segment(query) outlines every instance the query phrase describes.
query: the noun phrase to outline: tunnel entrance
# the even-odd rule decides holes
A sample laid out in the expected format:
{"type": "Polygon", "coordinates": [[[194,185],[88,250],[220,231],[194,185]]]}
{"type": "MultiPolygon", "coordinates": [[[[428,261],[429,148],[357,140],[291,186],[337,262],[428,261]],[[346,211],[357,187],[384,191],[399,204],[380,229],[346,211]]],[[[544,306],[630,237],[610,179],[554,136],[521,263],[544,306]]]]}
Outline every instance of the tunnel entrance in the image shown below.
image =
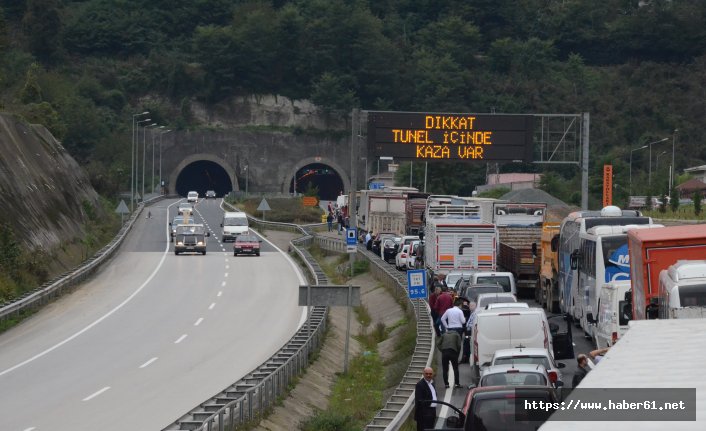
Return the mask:
{"type": "Polygon", "coordinates": [[[184,167],[178,175],[174,189],[177,194],[181,196],[186,196],[189,191],[197,191],[200,196],[204,196],[207,190],[211,190],[215,191],[217,197],[221,197],[232,191],[232,180],[224,168],[220,165],[212,161],[200,160],[191,163],[184,167]]]}
{"type": "Polygon", "coordinates": [[[344,189],[343,181],[336,171],[329,166],[321,163],[313,163],[304,166],[297,171],[294,178],[290,181],[289,192],[292,193],[296,190],[297,194],[304,194],[309,190],[315,188],[319,189],[317,195],[320,200],[336,200],[337,197],[344,189]]]}

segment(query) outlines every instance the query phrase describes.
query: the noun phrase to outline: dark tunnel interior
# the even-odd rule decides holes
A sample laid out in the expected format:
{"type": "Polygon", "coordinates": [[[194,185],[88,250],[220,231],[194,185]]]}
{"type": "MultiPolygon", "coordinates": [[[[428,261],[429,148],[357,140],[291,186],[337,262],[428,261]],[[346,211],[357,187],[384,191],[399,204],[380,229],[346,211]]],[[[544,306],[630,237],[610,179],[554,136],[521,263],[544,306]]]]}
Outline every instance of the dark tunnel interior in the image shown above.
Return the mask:
{"type": "MultiPolygon", "coordinates": [[[[324,164],[314,163],[305,166],[299,169],[296,174],[296,190],[298,194],[303,194],[311,187],[318,187],[318,196],[320,200],[335,200],[343,189],[343,181],[334,169],[324,164]]],[[[290,183],[289,193],[294,193],[295,182],[294,178],[290,183]]]]}
{"type": "Polygon", "coordinates": [[[221,166],[214,162],[202,160],[194,162],[186,166],[179,174],[176,181],[175,188],[176,193],[181,196],[186,196],[189,191],[197,191],[200,196],[204,196],[207,190],[214,190],[217,196],[221,197],[228,193],[232,190],[232,180],[226,171],[221,166]]]}

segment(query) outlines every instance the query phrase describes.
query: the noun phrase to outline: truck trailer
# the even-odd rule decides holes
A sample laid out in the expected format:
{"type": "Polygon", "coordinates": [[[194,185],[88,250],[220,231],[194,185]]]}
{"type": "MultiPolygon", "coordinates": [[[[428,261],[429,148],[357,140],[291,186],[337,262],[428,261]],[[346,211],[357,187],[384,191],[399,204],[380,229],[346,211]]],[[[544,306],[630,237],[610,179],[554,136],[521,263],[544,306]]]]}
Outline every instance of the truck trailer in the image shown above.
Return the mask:
{"type": "Polygon", "coordinates": [[[629,250],[632,291],[632,319],[640,320],[658,317],[659,313],[658,309],[659,279],[661,271],[665,270],[680,260],[701,260],[706,256],[706,224],[697,224],[663,227],[654,229],[634,230],[628,231],[628,244],[629,250]]]}

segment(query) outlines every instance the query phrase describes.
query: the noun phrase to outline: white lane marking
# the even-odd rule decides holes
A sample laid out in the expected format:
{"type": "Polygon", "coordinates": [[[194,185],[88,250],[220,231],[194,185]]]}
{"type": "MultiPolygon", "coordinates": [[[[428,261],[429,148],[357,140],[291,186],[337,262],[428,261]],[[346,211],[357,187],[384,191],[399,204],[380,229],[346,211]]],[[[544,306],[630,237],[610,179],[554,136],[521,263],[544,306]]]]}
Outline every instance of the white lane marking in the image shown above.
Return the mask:
{"type": "Polygon", "coordinates": [[[28,428],[22,431],[32,431],[36,429],[36,427],[31,427],[29,428],[28,428]]]}
{"type": "Polygon", "coordinates": [[[222,295],[222,291],[220,291],[217,293],[217,297],[223,296],[222,295]]]}
{"type": "Polygon", "coordinates": [[[210,310],[211,310],[215,307],[216,303],[211,303],[211,305],[207,308],[210,310]]]}
{"type": "Polygon", "coordinates": [[[152,358],[143,364],[139,367],[140,369],[144,368],[148,366],[154,362],[159,358],[156,357],[154,357],[152,358]]]}
{"type": "MultiPolygon", "coordinates": [[[[169,251],[170,242],[167,242],[165,250],[160,261],[148,278],[130,295],[126,299],[104,315],[77,332],[60,342],[29,358],[22,362],[0,372],[0,377],[32,362],[37,359],[42,357],[56,349],[71,341],[95,326],[119,310],[127,304],[145,288],[157,274],[164,262],[169,251]]],[[[168,206],[168,208],[179,202],[178,201],[168,206]]],[[[168,219],[166,223],[168,227],[168,219]]],[[[303,281],[301,284],[305,284],[303,281]]]]}
{"type": "Polygon", "coordinates": [[[111,387],[107,386],[94,393],[83,399],[82,401],[89,401],[94,398],[100,395],[110,389],[110,388],[111,387]]]}
{"type": "Polygon", "coordinates": [[[205,319],[201,317],[201,318],[198,319],[194,324],[194,326],[199,326],[201,322],[205,319]]]}
{"type": "Polygon", "coordinates": [[[228,277],[228,273],[226,272],[224,275],[224,277],[228,277]]]}
{"type": "MultiPolygon", "coordinates": [[[[448,375],[450,386],[450,388],[445,391],[444,397],[442,401],[450,403],[454,387],[452,382],[455,382],[455,377],[453,367],[449,367],[448,375]]],[[[444,421],[448,414],[449,408],[447,405],[442,405],[439,414],[437,421],[436,428],[443,428],[444,424],[444,421]]]]}
{"type": "Polygon", "coordinates": [[[229,269],[229,265],[227,265],[226,264],[225,269],[229,269]]]}
{"type": "Polygon", "coordinates": [[[227,258],[226,257],[225,262],[229,262],[229,259],[227,258]]]}
{"type": "Polygon", "coordinates": [[[224,287],[226,286],[226,283],[227,282],[223,281],[221,286],[224,287]]]}
{"type": "Polygon", "coordinates": [[[183,334],[182,336],[177,339],[174,343],[174,344],[178,344],[182,342],[185,338],[187,338],[188,335],[187,334],[183,334]]]}

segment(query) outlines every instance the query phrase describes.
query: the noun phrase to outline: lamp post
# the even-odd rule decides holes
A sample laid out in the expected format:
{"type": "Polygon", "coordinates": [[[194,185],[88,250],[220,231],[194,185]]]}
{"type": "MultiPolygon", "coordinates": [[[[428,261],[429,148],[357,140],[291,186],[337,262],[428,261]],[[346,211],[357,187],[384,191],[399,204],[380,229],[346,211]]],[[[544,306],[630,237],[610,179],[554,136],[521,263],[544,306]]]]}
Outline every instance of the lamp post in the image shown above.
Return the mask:
{"type": "Polygon", "coordinates": [[[678,132],[678,129],[674,129],[674,130],[672,138],[672,163],[670,167],[670,171],[669,192],[670,199],[672,198],[671,194],[674,186],[674,182],[675,160],[675,144],[676,136],[678,132]]]}
{"type": "Polygon", "coordinates": [[[134,185],[130,187],[134,190],[134,192],[131,198],[134,203],[135,198],[134,193],[138,192],[139,165],[139,131],[140,123],[148,122],[152,119],[148,118],[146,119],[137,121],[136,123],[137,127],[135,135],[135,142],[136,144],[133,153],[133,165],[134,177],[132,181],[134,185]]]}
{"type": "Polygon", "coordinates": [[[143,129],[143,143],[142,178],[142,182],[141,186],[142,194],[142,199],[144,202],[145,196],[145,171],[146,149],[146,131],[148,127],[152,127],[157,125],[157,123],[152,123],[152,124],[144,126],[143,129]]]}
{"type": "Polygon", "coordinates": [[[659,154],[657,155],[656,160],[655,171],[657,176],[659,177],[659,161],[660,157],[668,154],[667,150],[663,151],[659,154]]]}
{"type": "Polygon", "coordinates": [[[651,188],[651,171],[652,173],[651,155],[652,151],[651,150],[652,145],[663,142],[669,139],[670,138],[664,138],[650,143],[645,145],[649,145],[649,158],[648,179],[648,187],[650,188],[650,192],[652,191],[651,188]]]}
{"type": "Polygon", "coordinates": [[[162,172],[162,136],[167,133],[171,132],[170,128],[169,130],[165,130],[160,133],[159,152],[159,180],[160,192],[162,192],[163,181],[162,172]]]}
{"type": "Polygon", "coordinates": [[[629,175],[629,195],[632,195],[632,156],[633,152],[639,150],[644,149],[648,147],[648,145],[643,145],[642,147],[636,148],[630,151],[629,175]]]}
{"type": "Polygon", "coordinates": [[[133,212],[134,202],[134,194],[135,190],[134,186],[135,164],[135,146],[136,138],[135,133],[136,117],[150,114],[149,111],[144,111],[144,112],[132,115],[132,134],[131,138],[132,142],[131,153],[131,175],[130,179],[131,185],[131,196],[130,211],[133,212]]]}
{"type": "MultiPolygon", "coordinates": [[[[151,176],[150,181],[151,189],[152,193],[154,193],[155,187],[154,183],[155,163],[155,137],[154,133],[151,133],[152,137],[152,157],[151,176]]],[[[159,129],[163,129],[166,127],[164,126],[159,126],[159,129]]]]}
{"type": "MultiPolygon", "coordinates": [[[[249,165],[246,164],[244,168],[246,175],[245,196],[246,200],[248,196],[248,192],[249,174],[249,168],[248,170],[249,165]]],[[[294,181],[296,182],[296,172],[294,181]]]]}

